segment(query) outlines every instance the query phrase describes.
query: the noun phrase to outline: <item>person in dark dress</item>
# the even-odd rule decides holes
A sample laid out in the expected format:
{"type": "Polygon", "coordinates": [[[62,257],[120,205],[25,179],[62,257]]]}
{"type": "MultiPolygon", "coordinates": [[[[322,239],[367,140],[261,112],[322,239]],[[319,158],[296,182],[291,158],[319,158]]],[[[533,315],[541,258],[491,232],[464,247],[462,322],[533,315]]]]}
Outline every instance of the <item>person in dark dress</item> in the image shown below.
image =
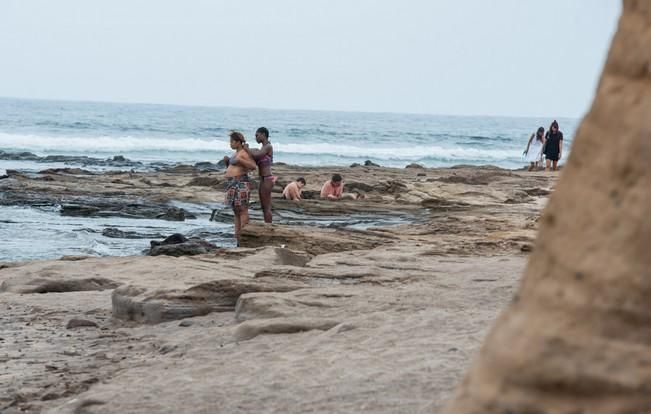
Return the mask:
{"type": "Polygon", "coordinates": [[[544,152],[546,160],[546,171],[552,170],[556,171],[558,162],[562,158],[563,138],[563,133],[559,129],[558,121],[554,120],[551,125],[546,135],[544,152]]]}

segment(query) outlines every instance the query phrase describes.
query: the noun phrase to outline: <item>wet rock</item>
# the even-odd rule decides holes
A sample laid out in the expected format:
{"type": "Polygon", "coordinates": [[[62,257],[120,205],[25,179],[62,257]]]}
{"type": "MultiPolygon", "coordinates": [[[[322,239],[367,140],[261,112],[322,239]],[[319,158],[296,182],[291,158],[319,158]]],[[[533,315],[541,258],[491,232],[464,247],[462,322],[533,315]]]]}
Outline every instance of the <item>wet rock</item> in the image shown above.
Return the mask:
{"type": "Polygon", "coordinates": [[[98,207],[86,205],[62,205],[61,208],[60,213],[62,216],[89,217],[93,216],[100,212],[100,208],[98,207]]]}
{"type": "Polygon", "coordinates": [[[161,238],[165,236],[158,234],[144,234],[133,231],[126,231],[120,230],[116,228],[105,228],[102,232],[103,236],[111,238],[132,239],[142,239],[161,238]]]}
{"type": "Polygon", "coordinates": [[[364,166],[381,167],[379,164],[375,163],[370,160],[366,160],[364,163],[364,166]]]}
{"type": "Polygon", "coordinates": [[[80,327],[98,327],[97,323],[96,322],[84,319],[71,319],[67,322],[66,327],[68,329],[72,329],[80,327]]]}
{"type": "Polygon", "coordinates": [[[199,162],[194,164],[194,168],[200,171],[205,172],[220,171],[225,170],[226,166],[223,160],[221,160],[217,163],[205,162],[199,162]]]}
{"type": "Polygon", "coordinates": [[[412,169],[422,169],[426,168],[422,165],[417,163],[411,163],[406,166],[405,167],[405,168],[412,169]]]}
{"type": "Polygon", "coordinates": [[[220,249],[221,248],[207,241],[197,237],[188,238],[181,234],[176,233],[168,237],[162,241],[150,241],[150,248],[146,255],[154,256],[165,255],[178,257],[182,256],[204,254],[220,249]]]}
{"type": "MultiPolygon", "coordinates": [[[[60,214],[64,216],[95,217],[110,217],[143,218],[152,219],[157,218],[175,221],[180,221],[197,217],[192,214],[182,209],[181,209],[162,204],[151,203],[141,199],[136,201],[117,197],[105,198],[86,197],[82,196],[75,202],[66,203],[61,206],[60,214]]],[[[45,200],[51,202],[55,202],[55,200],[45,200]]]]}
{"type": "Polygon", "coordinates": [[[59,174],[80,175],[93,175],[96,174],[90,171],[79,168],[52,168],[39,171],[39,174],[59,174]]]}
{"type": "Polygon", "coordinates": [[[183,221],[186,219],[196,219],[196,216],[182,208],[171,207],[167,209],[164,213],[157,215],[156,218],[169,221],[183,221]]]}
{"type": "Polygon", "coordinates": [[[19,160],[34,161],[40,159],[40,157],[30,152],[19,152],[17,153],[1,151],[0,149],[0,159],[5,160],[19,160]]]}

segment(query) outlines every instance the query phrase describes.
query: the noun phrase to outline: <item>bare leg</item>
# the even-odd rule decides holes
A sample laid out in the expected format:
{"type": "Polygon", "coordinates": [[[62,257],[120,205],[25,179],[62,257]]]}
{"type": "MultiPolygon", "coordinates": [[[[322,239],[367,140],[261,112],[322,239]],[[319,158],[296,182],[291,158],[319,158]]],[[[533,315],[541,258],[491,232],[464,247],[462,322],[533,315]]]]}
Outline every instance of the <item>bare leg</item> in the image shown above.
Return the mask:
{"type": "Polygon", "coordinates": [[[550,171],[551,162],[552,161],[548,159],[544,160],[546,161],[546,166],[545,171],[550,171]]]}
{"type": "Polygon", "coordinates": [[[241,220],[241,209],[233,209],[234,215],[234,234],[236,241],[238,248],[240,244],[240,234],[242,225],[241,220]]]}
{"type": "Polygon", "coordinates": [[[530,167],[529,165],[528,171],[533,171],[534,167],[534,162],[530,162],[530,167]]]}
{"type": "Polygon", "coordinates": [[[556,171],[557,169],[557,165],[558,161],[554,160],[556,161],[553,161],[553,170],[556,171]]]}
{"type": "Polygon", "coordinates": [[[261,181],[259,187],[259,197],[261,206],[263,213],[265,223],[272,223],[271,197],[271,194],[274,183],[272,180],[265,179],[261,178],[261,181]]]}

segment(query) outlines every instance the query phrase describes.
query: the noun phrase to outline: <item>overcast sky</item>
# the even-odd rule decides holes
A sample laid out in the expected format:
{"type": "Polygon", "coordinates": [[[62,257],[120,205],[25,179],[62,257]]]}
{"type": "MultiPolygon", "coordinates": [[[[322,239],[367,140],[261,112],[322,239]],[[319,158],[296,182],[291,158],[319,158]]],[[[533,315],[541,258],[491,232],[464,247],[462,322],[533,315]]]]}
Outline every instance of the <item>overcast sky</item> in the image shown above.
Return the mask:
{"type": "Polygon", "coordinates": [[[0,0],[0,96],[59,99],[186,104],[218,106],[428,113],[438,114],[579,117],[588,109],[622,8],[618,0],[280,0],[96,0],[0,0]]]}

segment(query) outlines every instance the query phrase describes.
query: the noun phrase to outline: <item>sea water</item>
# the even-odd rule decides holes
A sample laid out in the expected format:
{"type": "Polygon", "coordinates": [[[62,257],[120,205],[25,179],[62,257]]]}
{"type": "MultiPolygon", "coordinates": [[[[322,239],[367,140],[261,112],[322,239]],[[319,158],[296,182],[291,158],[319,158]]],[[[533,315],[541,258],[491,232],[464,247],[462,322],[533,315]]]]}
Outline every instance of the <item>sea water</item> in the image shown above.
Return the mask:
{"type": "MultiPolygon", "coordinates": [[[[464,116],[255,109],[138,104],[29,100],[0,98],[0,150],[6,153],[29,152],[41,157],[51,155],[85,156],[104,159],[119,155],[141,163],[144,169],[151,165],[205,162],[216,162],[231,152],[227,135],[230,130],[241,130],[254,146],[254,131],[261,126],[269,128],[274,149],[274,161],[307,166],[323,165],[344,166],[369,160],[381,165],[401,168],[411,163],[440,167],[462,164],[499,166],[505,168],[520,168],[525,165],[522,152],[531,133],[541,126],[547,128],[554,118],[558,120],[565,137],[566,159],[579,120],[555,117],[552,107],[548,118],[464,116]]],[[[181,222],[111,218],[62,217],[58,207],[0,206],[0,261],[59,257],[66,254],[111,255],[139,254],[149,246],[149,239],[117,239],[104,236],[102,231],[109,227],[146,235],[168,235],[175,232],[200,236],[220,245],[232,246],[232,223],[209,222],[211,208],[219,205],[186,205],[182,206],[197,215],[198,219],[181,222]]],[[[23,161],[4,154],[0,162],[0,177],[5,169],[13,169],[31,172],[65,166],[79,166],[74,163],[23,161]]],[[[350,219],[353,226],[363,227],[377,224],[373,218],[350,219]]],[[[86,169],[120,168],[89,165],[86,169]]],[[[334,217],[328,224],[337,224],[334,217]]]]}
{"type": "Polygon", "coordinates": [[[261,126],[268,127],[274,147],[274,161],[298,165],[349,165],[370,160],[383,166],[402,167],[414,162],[433,167],[451,166],[457,164],[494,165],[506,168],[521,168],[525,163],[521,155],[530,136],[540,125],[547,129],[553,119],[559,120],[568,149],[579,120],[555,117],[552,107],[548,118],[464,116],[255,109],[136,104],[26,100],[0,98],[0,150],[7,152],[28,151],[40,156],[51,155],[82,155],[100,158],[122,155],[130,159],[145,162],[191,163],[203,161],[216,162],[231,152],[227,135],[229,130],[240,130],[254,146],[254,131],[261,126]]]}

